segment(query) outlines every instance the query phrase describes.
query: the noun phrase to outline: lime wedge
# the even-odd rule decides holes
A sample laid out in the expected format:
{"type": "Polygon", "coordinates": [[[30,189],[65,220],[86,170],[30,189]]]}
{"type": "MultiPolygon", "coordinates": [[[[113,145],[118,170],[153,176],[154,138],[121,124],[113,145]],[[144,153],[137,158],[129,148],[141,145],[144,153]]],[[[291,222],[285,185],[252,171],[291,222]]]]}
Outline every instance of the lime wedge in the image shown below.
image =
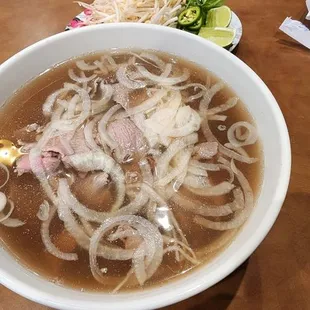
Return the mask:
{"type": "Polygon", "coordinates": [[[236,34],[235,30],[230,28],[214,27],[215,28],[203,27],[200,30],[198,35],[208,40],[213,42],[218,45],[222,47],[226,47],[232,44],[236,34]]]}
{"type": "Polygon", "coordinates": [[[222,7],[212,9],[208,12],[207,17],[206,27],[225,27],[229,26],[232,17],[232,13],[230,8],[226,6],[220,6],[222,7]]]}

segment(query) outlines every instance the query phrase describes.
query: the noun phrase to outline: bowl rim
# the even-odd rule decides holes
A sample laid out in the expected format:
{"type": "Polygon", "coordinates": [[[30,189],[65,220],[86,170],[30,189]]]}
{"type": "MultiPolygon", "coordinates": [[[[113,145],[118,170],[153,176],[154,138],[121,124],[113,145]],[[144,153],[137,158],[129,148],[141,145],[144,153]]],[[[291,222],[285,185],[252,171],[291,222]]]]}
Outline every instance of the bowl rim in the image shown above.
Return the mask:
{"type": "MultiPolygon", "coordinates": [[[[106,30],[113,29],[143,28],[151,30],[169,32],[175,35],[182,35],[185,40],[199,40],[205,45],[217,51],[219,55],[229,58],[239,66],[241,70],[245,71],[257,85],[269,103],[269,107],[277,121],[276,125],[281,133],[279,136],[281,148],[282,162],[280,169],[280,176],[278,184],[273,196],[273,207],[268,209],[264,216],[261,224],[255,232],[242,247],[238,254],[236,253],[229,262],[221,265],[222,269],[218,270],[212,281],[208,281],[201,279],[200,283],[194,283],[191,288],[185,291],[166,292],[161,298],[152,298],[152,309],[158,308],[170,305],[193,296],[212,286],[220,281],[227,276],[243,263],[255,250],[259,246],[270,230],[278,216],[286,195],[289,183],[291,170],[291,149],[289,135],[285,120],[280,108],[276,100],[266,85],[254,71],[241,60],[229,52],[206,40],[197,36],[171,28],[157,25],[129,23],[121,23],[119,24],[110,24],[91,26],[60,33],[54,35],[41,40],[27,47],[11,57],[0,65],[0,72],[13,64],[16,60],[41,48],[42,46],[50,44],[60,39],[77,35],[80,33],[90,33],[96,29],[102,29],[106,30]]],[[[74,303],[73,298],[57,296],[32,286],[6,271],[0,266],[0,283],[22,296],[36,302],[60,309],[83,309],[80,304],[74,303]]],[[[144,302],[133,302],[130,305],[125,298],[122,302],[122,307],[126,304],[127,309],[150,309],[149,305],[144,302]]],[[[104,301],[87,301],[87,305],[92,309],[101,309],[104,305],[104,301]]],[[[122,293],[121,296],[126,296],[126,293],[122,293]]],[[[28,270],[22,264],[22,268],[28,270]]],[[[102,292],[102,297],[106,294],[102,292]]],[[[199,272],[199,269],[193,272],[199,272]]],[[[45,278],[44,281],[49,282],[45,278]]]]}

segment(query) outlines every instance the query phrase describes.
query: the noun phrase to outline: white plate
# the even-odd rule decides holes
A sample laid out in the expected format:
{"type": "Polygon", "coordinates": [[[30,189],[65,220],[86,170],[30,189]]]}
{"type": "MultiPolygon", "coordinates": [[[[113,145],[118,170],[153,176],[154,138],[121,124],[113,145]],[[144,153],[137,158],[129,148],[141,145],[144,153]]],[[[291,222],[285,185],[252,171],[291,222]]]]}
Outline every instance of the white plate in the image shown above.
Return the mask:
{"type": "MultiPolygon", "coordinates": [[[[231,52],[236,48],[240,41],[242,36],[242,25],[241,21],[237,15],[235,14],[237,13],[232,12],[232,16],[231,23],[230,22],[229,28],[235,29],[236,33],[236,35],[233,41],[233,43],[228,50],[231,52]]],[[[70,23],[66,26],[65,31],[77,29],[85,26],[82,24],[85,22],[87,15],[88,10],[85,10],[79,14],[74,18],[72,19],[70,23]]]]}

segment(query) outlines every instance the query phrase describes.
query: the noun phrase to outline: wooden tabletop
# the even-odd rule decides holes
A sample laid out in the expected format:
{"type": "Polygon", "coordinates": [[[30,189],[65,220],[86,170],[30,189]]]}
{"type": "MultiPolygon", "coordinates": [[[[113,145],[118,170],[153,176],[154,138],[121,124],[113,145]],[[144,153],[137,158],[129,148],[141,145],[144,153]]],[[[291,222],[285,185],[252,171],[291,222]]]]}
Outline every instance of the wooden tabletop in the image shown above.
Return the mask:
{"type": "MultiPolygon", "coordinates": [[[[291,138],[293,158],[292,175],[289,191],[279,217],[268,236],[251,257],[235,272],[216,286],[194,297],[175,305],[165,308],[165,310],[224,310],[262,309],[266,310],[291,309],[305,310],[310,309],[310,219],[309,215],[310,201],[310,170],[308,165],[310,153],[310,90],[310,51],[297,44],[278,31],[280,24],[288,15],[301,20],[306,11],[305,0],[227,0],[227,4],[239,15],[244,27],[244,34],[236,55],[248,64],[264,80],[275,96],[286,119],[291,138]]],[[[41,39],[62,31],[69,20],[79,12],[79,7],[70,0],[14,0],[8,1],[0,0],[0,24],[2,28],[0,32],[0,63],[25,47],[41,39]]],[[[0,310],[45,310],[49,308],[31,302],[0,286],[0,310]]]]}

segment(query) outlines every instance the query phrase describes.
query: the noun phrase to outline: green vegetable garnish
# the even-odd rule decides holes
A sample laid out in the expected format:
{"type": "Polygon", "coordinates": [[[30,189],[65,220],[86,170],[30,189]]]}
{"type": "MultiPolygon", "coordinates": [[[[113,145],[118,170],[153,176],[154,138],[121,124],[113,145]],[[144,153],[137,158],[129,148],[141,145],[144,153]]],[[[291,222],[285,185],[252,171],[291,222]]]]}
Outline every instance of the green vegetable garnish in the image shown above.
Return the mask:
{"type": "Polygon", "coordinates": [[[192,25],[200,19],[201,15],[201,8],[197,6],[193,7],[191,7],[186,9],[182,12],[180,14],[178,18],[178,23],[182,26],[190,26],[192,25]]]}
{"type": "Polygon", "coordinates": [[[197,6],[201,7],[205,12],[213,8],[219,7],[223,5],[225,1],[226,0],[187,0],[187,2],[186,7],[197,6]]]}

